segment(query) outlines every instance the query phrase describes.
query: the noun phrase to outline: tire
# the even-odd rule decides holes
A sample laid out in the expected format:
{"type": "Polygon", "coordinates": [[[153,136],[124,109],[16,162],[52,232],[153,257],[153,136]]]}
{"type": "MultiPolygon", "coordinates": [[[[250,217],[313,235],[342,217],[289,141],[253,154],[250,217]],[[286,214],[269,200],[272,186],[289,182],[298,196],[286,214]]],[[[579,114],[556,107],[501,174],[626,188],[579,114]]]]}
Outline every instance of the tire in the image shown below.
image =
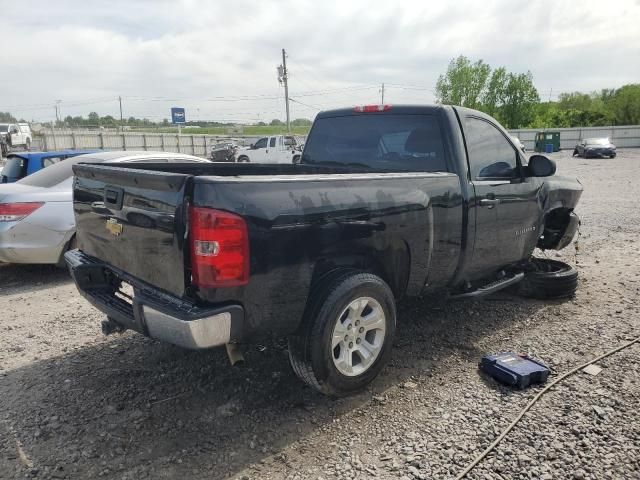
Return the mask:
{"type": "Polygon", "coordinates": [[[572,155],[574,158],[577,154],[578,156],[578,150],[576,149],[575,148],[572,154],[572,155]]]}
{"type": "Polygon", "coordinates": [[[566,263],[554,260],[538,258],[532,258],[529,265],[529,269],[525,273],[525,277],[517,286],[517,293],[522,296],[540,299],[548,299],[573,297],[577,289],[578,281],[578,273],[576,269],[566,263]]]}
{"type": "Polygon", "coordinates": [[[375,379],[386,363],[391,352],[396,325],[396,313],[394,297],[388,285],[375,275],[353,271],[342,271],[328,277],[312,289],[300,333],[289,338],[289,358],[294,371],[300,379],[323,394],[333,397],[343,397],[362,390],[375,379]]]}
{"type": "Polygon", "coordinates": [[[616,158],[616,153],[614,153],[611,155],[610,156],[611,159],[616,158]]]}
{"type": "Polygon", "coordinates": [[[249,158],[246,156],[242,156],[238,158],[238,163],[245,162],[249,163],[249,158]]]}

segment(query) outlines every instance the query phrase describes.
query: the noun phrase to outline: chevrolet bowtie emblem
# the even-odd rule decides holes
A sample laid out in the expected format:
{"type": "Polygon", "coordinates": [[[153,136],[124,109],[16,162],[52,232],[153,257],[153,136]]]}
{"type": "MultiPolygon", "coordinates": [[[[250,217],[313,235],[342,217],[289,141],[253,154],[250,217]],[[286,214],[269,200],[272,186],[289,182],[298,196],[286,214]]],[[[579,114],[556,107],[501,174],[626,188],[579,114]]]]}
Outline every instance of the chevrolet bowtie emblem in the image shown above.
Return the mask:
{"type": "Polygon", "coordinates": [[[109,232],[115,236],[119,236],[122,233],[123,229],[123,225],[119,223],[118,222],[115,218],[111,218],[106,221],[106,228],[109,232]]]}

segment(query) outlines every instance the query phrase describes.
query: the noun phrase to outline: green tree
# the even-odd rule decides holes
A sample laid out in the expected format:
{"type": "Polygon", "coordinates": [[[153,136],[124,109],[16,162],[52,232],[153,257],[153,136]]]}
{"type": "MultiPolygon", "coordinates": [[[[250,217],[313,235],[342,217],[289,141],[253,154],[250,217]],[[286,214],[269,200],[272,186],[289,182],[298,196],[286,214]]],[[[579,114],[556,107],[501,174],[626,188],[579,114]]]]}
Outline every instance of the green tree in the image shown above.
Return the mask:
{"type": "Polygon", "coordinates": [[[278,119],[273,119],[269,124],[269,125],[274,126],[283,126],[284,124],[285,123],[278,119]]]}
{"type": "Polygon", "coordinates": [[[499,67],[492,72],[489,80],[483,102],[483,111],[492,116],[496,115],[499,106],[503,104],[505,96],[505,89],[507,82],[507,70],[503,67],[499,67]]]}
{"type": "Polygon", "coordinates": [[[467,57],[461,55],[455,59],[451,60],[445,74],[439,76],[436,85],[436,98],[439,103],[457,105],[473,108],[479,108],[486,88],[487,80],[491,71],[491,67],[480,59],[473,64],[467,57]]]}
{"type": "Polygon", "coordinates": [[[16,118],[9,112],[0,112],[0,122],[4,122],[7,123],[12,122],[16,122],[16,118]]]}
{"type": "Polygon", "coordinates": [[[499,108],[499,118],[503,123],[506,128],[520,128],[529,125],[532,121],[534,117],[534,110],[535,106],[540,100],[537,90],[533,84],[531,71],[524,74],[518,74],[508,73],[507,79],[503,94],[502,104],[499,108]]]}
{"type": "Polygon", "coordinates": [[[614,96],[610,102],[612,112],[618,125],[635,125],[640,124],[640,84],[627,84],[616,91],[614,96]]]}
{"type": "Polygon", "coordinates": [[[292,121],[291,120],[291,125],[294,126],[310,126],[312,123],[312,121],[308,119],[304,118],[298,118],[292,121]]]}

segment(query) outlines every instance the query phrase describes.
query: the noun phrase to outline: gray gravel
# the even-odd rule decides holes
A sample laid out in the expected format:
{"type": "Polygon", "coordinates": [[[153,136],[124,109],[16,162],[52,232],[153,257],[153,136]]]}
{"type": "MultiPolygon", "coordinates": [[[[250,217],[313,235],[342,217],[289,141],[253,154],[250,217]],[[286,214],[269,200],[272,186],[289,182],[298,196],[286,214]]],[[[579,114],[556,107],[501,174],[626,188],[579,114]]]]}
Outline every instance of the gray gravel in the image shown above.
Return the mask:
{"type": "MultiPolygon", "coordinates": [[[[79,297],[64,271],[44,267],[0,266],[0,478],[230,478],[293,479],[376,478],[394,479],[451,478],[489,444],[541,387],[514,392],[477,373],[477,362],[484,353],[505,350],[524,351],[548,363],[557,375],[640,334],[640,241],[640,186],[640,150],[627,150],[613,160],[572,159],[569,152],[555,153],[560,173],[578,176],[586,188],[578,211],[583,220],[577,253],[572,246],[559,256],[578,267],[581,277],[575,300],[543,302],[500,293],[481,301],[445,303],[436,297],[408,300],[399,306],[399,328],[391,363],[368,391],[348,399],[331,401],[303,386],[290,371],[284,342],[276,339],[245,347],[246,366],[230,369],[223,350],[189,352],[130,333],[106,338],[99,331],[100,314],[79,297]]],[[[640,344],[600,362],[603,371],[596,376],[579,373],[545,395],[497,449],[468,476],[473,479],[601,479],[640,478],[640,344]]]]}

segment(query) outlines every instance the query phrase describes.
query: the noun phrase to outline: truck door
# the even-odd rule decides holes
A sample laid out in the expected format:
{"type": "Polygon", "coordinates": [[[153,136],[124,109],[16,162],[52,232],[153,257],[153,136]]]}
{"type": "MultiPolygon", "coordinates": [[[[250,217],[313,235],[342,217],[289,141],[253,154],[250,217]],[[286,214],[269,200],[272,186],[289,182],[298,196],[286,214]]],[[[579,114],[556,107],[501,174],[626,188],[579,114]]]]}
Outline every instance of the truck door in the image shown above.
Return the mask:
{"type": "Polygon", "coordinates": [[[475,198],[470,207],[475,210],[475,242],[469,276],[479,276],[486,275],[508,264],[516,262],[528,256],[535,246],[539,233],[538,195],[541,182],[534,178],[522,178],[522,160],[517,148],[510,142],[505,132],[487,118],[466,115],[463,122],[468,154],[470,180],[475,192],[475,198]]]}
{"type": "Polygon", "coordinates": [[[11,145],[14,146],[20,145],[24,143],[22,139],[22,135],[18,126],[18,125],[13,124],[15,125],[10,125],[9,130],[11,138],[11,145]]]}
{"type": "Polygon", "coordinates": [[[263,137],[258,140],[254,145],[254,147],[249,154],[251,162],[255,162],[260,163],[267,161],[266,157],[267,153],[269,138],[267,137],[263,137]]]}
{"type": "Polygon", "coordinates": [[[277,141],[277,137],[269,137],[267,147],[265,153],[265,163],[278,163],[278,159],[279,153],[276,146],[277,141]]]}

